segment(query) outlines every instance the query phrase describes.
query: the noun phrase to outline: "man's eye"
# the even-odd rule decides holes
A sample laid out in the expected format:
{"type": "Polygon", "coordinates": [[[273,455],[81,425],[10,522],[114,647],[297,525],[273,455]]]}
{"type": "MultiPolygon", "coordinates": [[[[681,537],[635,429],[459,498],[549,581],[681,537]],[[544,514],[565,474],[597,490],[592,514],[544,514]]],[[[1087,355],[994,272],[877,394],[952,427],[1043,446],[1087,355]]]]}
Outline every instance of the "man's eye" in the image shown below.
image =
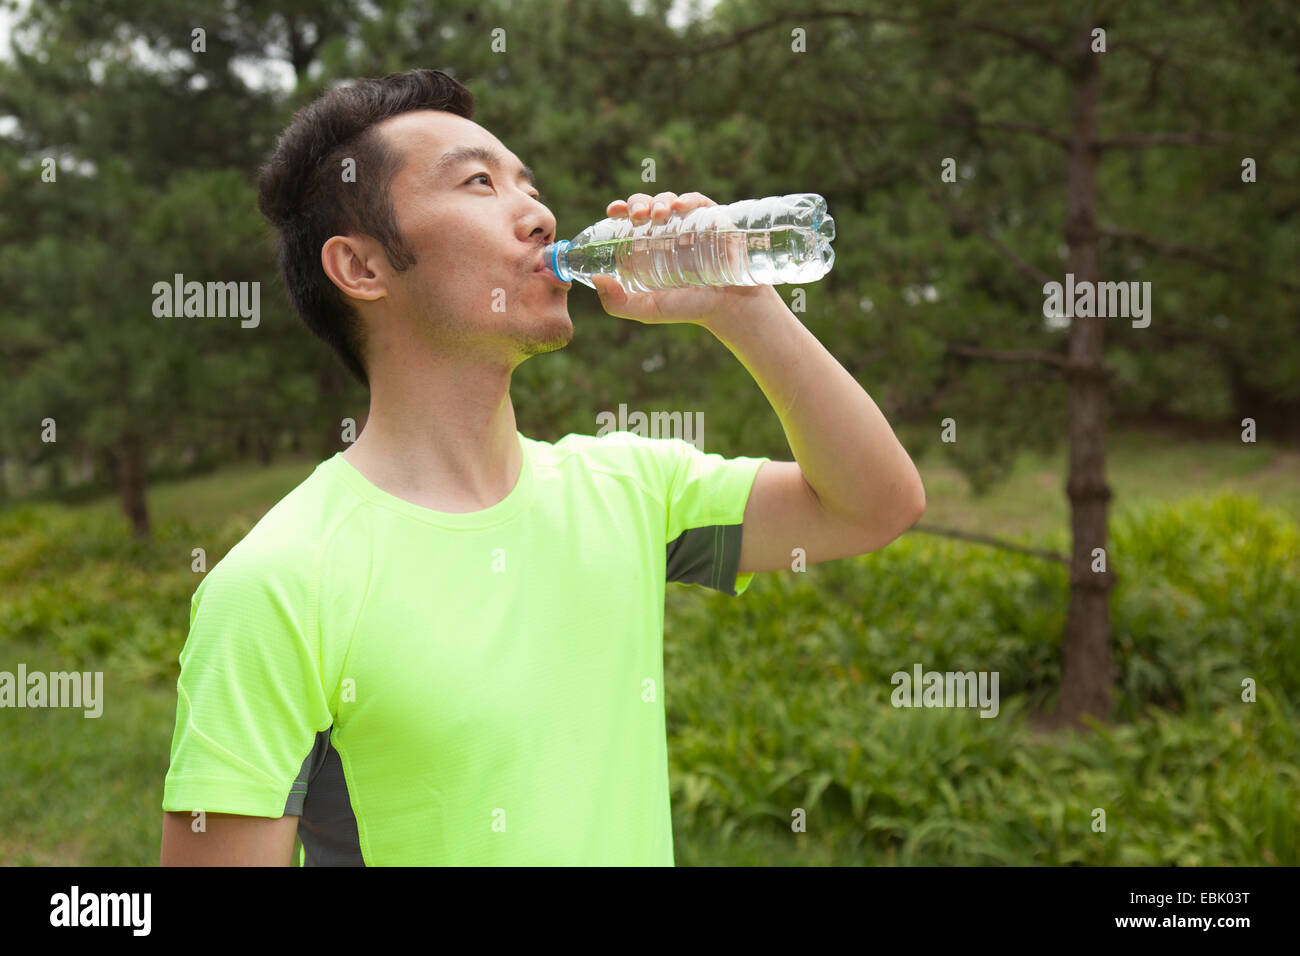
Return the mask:
{"type": "MultiPolygon", "coordinates": [[[[487,172],[477,174],[466,181],[466,184],[473,182],[478,179],[483,178],[490,179],[490,175],[487,172]]],[[[536,194],[530,194],[532,198],[541,203],[546,204],[546,196],[540,192],[536,194]]]]}

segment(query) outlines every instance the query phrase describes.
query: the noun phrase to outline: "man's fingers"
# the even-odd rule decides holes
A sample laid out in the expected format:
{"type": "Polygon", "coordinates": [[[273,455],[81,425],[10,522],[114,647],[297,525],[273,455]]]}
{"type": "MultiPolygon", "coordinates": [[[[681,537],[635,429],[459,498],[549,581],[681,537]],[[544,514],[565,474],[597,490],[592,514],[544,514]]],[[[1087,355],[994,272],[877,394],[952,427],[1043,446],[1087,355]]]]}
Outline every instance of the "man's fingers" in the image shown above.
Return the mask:
{"type": "Polygon", "coordinates": [[[615,217],[628,216],[634,225],[640,225],[652,221],[659,223],[665,222],[672,214],[684,214],[702,206],[716,206],[717,202],[698,192],[690,192],[680,195],[666,190],[654,196],[644,193],[633,194],[626,200],[615,200],[609,203],[606,210],[608,216],[615,217]]]}
{"type": "Polygon", "coordinates": [[[651,206],[651,217],[653,221],[661,223],[667,220],[672,213],[672,205],[678,194],[671,192],[662,192],[655,196],[651,206]]]}
{"type": "Polygon", "coordinates": [[[673,205],[680,210],[684,211],[702,206],[713,206],[718,204],[715,201],[704,195],[698,192],[688,192],[677,197],[673,205]]]}
{"type": "Polygon", "coordinates": [[[645,193],[637,193],[628,197],[627,204],[630,217],[634,223],[644,219],[648,218],[650,206],[654,198],[645,193]]]}
{"type": "Polygon", "coordinates": [[[665,191],[654,196],[644,193],[637,193],[630,196],[626,202],[630,219],[635,226],[651,221],[662,222],[668,218],[672,211],[671,207],[673,202],[677,197],[676,193],[665,191]]]}

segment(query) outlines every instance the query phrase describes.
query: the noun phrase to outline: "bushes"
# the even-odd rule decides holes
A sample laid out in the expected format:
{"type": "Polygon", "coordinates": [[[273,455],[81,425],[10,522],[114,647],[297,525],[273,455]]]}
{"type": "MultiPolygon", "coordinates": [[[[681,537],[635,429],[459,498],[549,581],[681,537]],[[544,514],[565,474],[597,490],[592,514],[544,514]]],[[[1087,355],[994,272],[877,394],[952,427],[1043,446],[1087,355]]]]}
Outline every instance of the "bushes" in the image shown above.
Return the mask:
{"type": "Polygon", "coordinates": [[[209,569],[247,530],[247,526],[230,526],[223,529],[198,529],[183,521],[165,521],[156,526],[150,543],[136,542],[122,518],[96,509],[68,509],[53,505],[33,505],[0,514],[0,636],[20,646],[25,643],[49,648],[79,665],[95,662],[97,667],[152,684],[174,683],[179,671],[178,657],[188,631],[190,600],[202,577],[191,570],[191,548],[204,547],[209,569]]]}
{"type": "Polygon", "coordinates": [[[1255,500],[1222,496],[1216,499],[1188,501],[1177,508],[1146,512],[1116,523],[1112,559],[1122,570],[1114,601],[1114,634],[1123,692],[1121,716],[1132,719],[1141,703],[1152,699],[1172,707],[1204,710],[1240,700],[1243,678],[1250,677],[1277,696],[1295,700],[1300,681],[1300,634],[1295,626],[1300,615],[1300,528],[1280,513],[1266,511],[1255,500]]]}
{"type": "Polygon", "coordinates": [[[1248,500],[1224,498],[1147,512],[1115,522],[1109,567],[1119,573],[1112,618],[1119,669],[1115,711],[1122,722],[1095,734],[1038,737],[1021,717],[1026,710],[1055,705],[1067,595],[1064,568],[1027,556],[912,534],[869,556],[811,567],[807,572],[760,575],[740,600],[691,589],[669,589],[666,688],[674,796],[682,834],[706,832],[710,846],[755,834],[788,847],[830,839],[836,862],[962,864],[1018,863],[1165,864],[1300,862],[1294,807],[1300,797],[1295,701],[1300,572],[1296,525],[1248,500]],[[894,709],[889,675],[918,663],[927,671],[999,671],[1001,708],[998,718],[980,719],[976,709],[894,709]],[[1241,680],[1249,675],[1258,683],[1259,703],[1242,703],[1241,680]],[[791,812],[807,811],[809,836],[791,834],[791,812]],[[1095,808],[1106,811],[1107,831],[1091,830],[1095,808]]]}
{"type": "MultiPolygon", "coordinates": [[[[907,535],[879,553],[789,573],[759,575],[739,600],[697,588],[669,587],[666,623],[666,698],[678,863],[743,861],[946,864],[1300,865],[1297,672],[1300,559],[1296,523],[1249,500],[1224,497],[1120,516],[1113,523],[1108,565],[1119,577],[1113,596],[1117,722],[1088,734],[1038,735],[1024,717],[1055,702],[1067,598],[1065,569],[1040,559],[918,534],[907,535]],[[895,709],[890,675],[919,663],[928,671],[999,671],[1000,712],[982,719],[976,709],[895,709]],[[1241,681],[1254,678],[1259,701],[1242,703],[1241,681]],[[794,809],[807,814],[807,833],[791,833],[794,809]],[[1093,831],[1096,809],[1105,811],[1106,831],[1093,831]]],[[[160,520],[152,543],[135,543],[123,520],[106,511],[32,505],[0,514],[0,641],[11,663],[37,644],[153,692],[137,696],[169,712],[193,592],[202,576],[191,571],[191,548],[205,547],[209,569],[249,530],[252,518],[207,525],[160,520]]],[[[125,730],[119,745],[164,764],[170,727],[165,721],[125,730]]],[[[133,833],[156,829],[156,793],[143,793],[131,809],[133,833]]],[[[42,777],[16,782],[35,796],[50,783],[42,777]]],[[[93,784],[70,778],[72,791],[93,784]]]]}

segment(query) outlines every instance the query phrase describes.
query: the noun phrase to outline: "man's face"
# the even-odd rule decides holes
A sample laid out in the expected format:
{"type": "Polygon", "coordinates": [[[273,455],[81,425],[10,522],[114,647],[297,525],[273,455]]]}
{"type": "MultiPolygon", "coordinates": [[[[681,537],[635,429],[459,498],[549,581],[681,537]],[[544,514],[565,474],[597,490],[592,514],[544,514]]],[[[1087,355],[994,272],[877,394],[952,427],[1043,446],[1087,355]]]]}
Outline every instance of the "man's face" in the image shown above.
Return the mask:
{"type": "Polygon", "coordinates": [[[535,198],[539,192],[522,171],[523,163],[487,130],[472,121],[450,113],[431,110],[405,113],[379,124],[378,130],[403,159],[390,188],[398,228],[418,260],[388,289],[393,308],[415,320],[415,331],[425,341],[477,355],[519,361],[530,355],[562,348],[572,340],[573,328],[567,309],[567,289],[534,270],[542,247],[555,239],[556,220],[549,210],[535,198]],[[446,162],[447,154],[464,147],[485,149],[497,155],[497,163],[465,155],[446,162]]]}

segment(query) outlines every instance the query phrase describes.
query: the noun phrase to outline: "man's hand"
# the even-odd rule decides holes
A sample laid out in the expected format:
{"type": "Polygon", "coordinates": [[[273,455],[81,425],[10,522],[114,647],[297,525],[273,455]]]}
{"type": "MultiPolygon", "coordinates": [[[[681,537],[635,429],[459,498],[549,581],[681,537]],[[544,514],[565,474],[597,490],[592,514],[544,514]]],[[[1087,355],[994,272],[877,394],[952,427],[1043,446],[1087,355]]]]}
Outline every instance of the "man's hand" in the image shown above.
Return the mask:
{"type": "MultiPolygon", "coordinates": [[[[740,313],[774,291],[772,286],[691,287],[646,293],[628,293],[613,277],[595,276],[592,280],[597,289],[602,305],[610,315],[650,324],[682,322],[708,325],[709,321],[740,313]]],[[[607,215],[613,218],[628,216],[635,227],[652,221],[657,226],[673,216],[682,216],[699,207],[718,205],[715,201],[697,192],[678,195],[671,192],[663,192],[655,196],[642,193],[634,194],[626,200],[616,200],[607,205],[607,215]]],[[[743,250],[737,248],[733,254],[744,255],[743,250]]]]}

